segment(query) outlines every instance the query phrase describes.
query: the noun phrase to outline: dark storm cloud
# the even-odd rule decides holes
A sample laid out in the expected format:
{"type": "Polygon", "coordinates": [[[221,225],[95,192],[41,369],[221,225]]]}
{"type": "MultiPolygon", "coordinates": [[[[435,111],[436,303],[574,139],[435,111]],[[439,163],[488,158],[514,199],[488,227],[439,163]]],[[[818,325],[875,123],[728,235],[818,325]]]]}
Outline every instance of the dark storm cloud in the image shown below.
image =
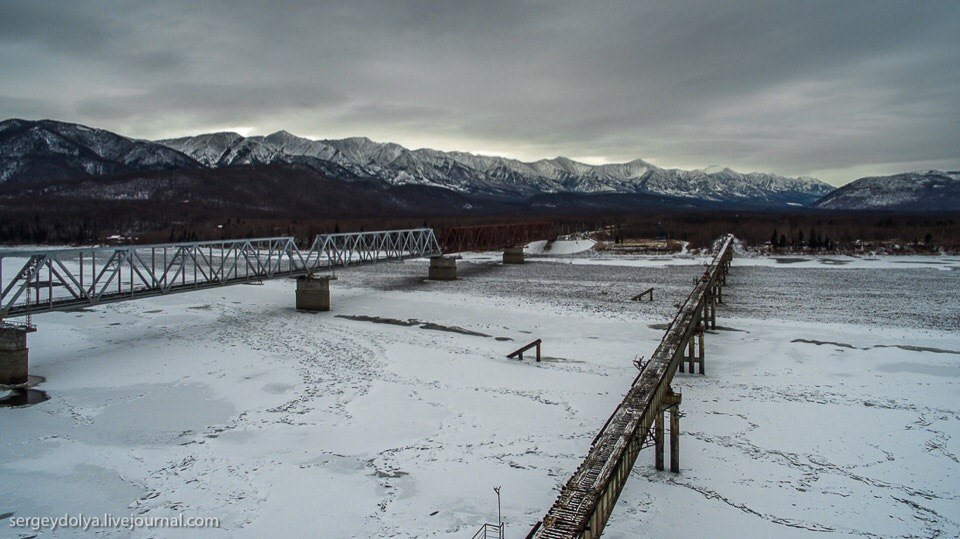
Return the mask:
{"type": "Polygon", "coordinates": [[[647,6],[632,2],[537,2],[151,3],[0,2],[0,116],[52,117],[106,127],[133,136],[153,138],[242,126],[261,133],[282,129],[309,136],[332,137],[358,135],[410,145],[504,153],[530,159],[560,154],[596,160],[646,159],[663,166],[695,167],[717,164],[791,174],[813,174],[838,183],[862,174],[929,167],[957,167],[960,136],[960,4],[953,2],[737,2],[669,2],[647,6]]]}

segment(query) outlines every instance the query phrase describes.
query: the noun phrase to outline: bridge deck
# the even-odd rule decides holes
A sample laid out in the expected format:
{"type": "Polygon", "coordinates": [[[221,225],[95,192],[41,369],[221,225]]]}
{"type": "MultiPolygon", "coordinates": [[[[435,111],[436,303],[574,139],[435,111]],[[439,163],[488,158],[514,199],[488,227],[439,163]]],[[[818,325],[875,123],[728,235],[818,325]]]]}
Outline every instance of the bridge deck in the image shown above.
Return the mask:
{"type": "Polygon", "coordinates": [[[557,499],[544,518],[541,527],[535,531],[536,537],[549,538],[599,537],[658,412],[664,404],[671,382],[683,356],[685,346],[694,333],[702,330],[701,323],[710,294],[721,285],[732,255],[732,235],[723,240],[719,251],[706,271],[706,278],[699,280],[666,331],[660,344],[602,430],[595,439],[585,459],[564,486],[557,499]]]}

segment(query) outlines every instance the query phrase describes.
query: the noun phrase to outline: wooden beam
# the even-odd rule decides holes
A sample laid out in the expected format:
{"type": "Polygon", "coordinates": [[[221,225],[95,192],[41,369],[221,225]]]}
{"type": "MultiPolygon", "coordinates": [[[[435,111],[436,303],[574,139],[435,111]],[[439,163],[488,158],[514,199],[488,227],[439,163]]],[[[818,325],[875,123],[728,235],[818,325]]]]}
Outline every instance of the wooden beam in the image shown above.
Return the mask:
{"type": "Polygon", "coordinates": [[[655,465],[657,471],[664,471],[664,412],[662,408],[657,414],[655,421],[654,440],[655,438],[655,465]]]}
{"type": "MultiPolygon", "coordinates": [[[[705,334],[702,330],[699,333],[699,340],[698,349],[699,353],[697,361],[699,365],[699,374],[704,374],[705,352],[705,334]]],[[[693,371],[692,366],[691,368],[691,374],[693,371]]]]}
{"type": "Polygon", "coordinates": [[[653,294],[654,288],[652,287],[636,295],[631,298],[632,301],[638,301],[642,300],[643,296],[648,295],[651,302],[653,301],[653,294]]]}
{"type": "Polygon", "coordinates": [[[507,355],[506,357],[512,359],[515,357],[519,360],[523,360],[523,352],[535,347],[536,349],[536,361],[539,362],[541,361],[541,339],[537,339],[507,355]]]}
{"type": "Polygon", "coordinates": [[[670,450],[671,472],[675,473],[679,473],[680,469],[679,462],[679,411],[678,406],[672,406],[670,409],[670,450]]]}

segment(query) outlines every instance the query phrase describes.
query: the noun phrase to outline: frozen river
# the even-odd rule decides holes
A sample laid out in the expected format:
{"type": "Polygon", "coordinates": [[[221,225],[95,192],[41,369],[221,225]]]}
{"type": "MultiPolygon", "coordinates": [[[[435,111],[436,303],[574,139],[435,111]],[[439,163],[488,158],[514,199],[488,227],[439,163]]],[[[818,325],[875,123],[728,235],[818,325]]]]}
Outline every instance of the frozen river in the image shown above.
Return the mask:
{"type": "MultiPolygon", "coordinates": [[[[270,535],[470,537],[482,523],[496,521],[494,486],[501,485],[507,537],[522,537],[545,512],[636,373],[632,360],[653,352],[678,301],[685,297],[705,258],[569,256],[533,259],[525,266],[501,266],[494,254],[471,256],[460,264],[461,281],[424,283],[424,260],[343,270],[333,285],[333,311],[301,314],[293,309],[293,281],[284,280],[108,305],[80,312],[44,314],[35,318],[40,330],[29,337],[32,374],[43,376],[50,400],[30,407],[0,409],[0,529],[3,536],[36,534],[6,525],[13,516],[92,514],[217,517],[221,528],[175,535],[265,536],[270,535]],[[504,355],[535,338],[543,338],[543,363],[509,361],[504,355]],[[651,285],[656,289],[654,303],[626,300],[651,285]]],[[[838,535],[955,537],[960,531],[960,259],[915,257],[899,259],[735,259],[715,332],[707,332],[706,376],[679,374],[673,386],[683,393],[680,475],[654,471],[652,450],[642,453],[604,536],[712,537],[838,535]]],[[[155,537],[156,529],[133,533],[155,537]]]]}

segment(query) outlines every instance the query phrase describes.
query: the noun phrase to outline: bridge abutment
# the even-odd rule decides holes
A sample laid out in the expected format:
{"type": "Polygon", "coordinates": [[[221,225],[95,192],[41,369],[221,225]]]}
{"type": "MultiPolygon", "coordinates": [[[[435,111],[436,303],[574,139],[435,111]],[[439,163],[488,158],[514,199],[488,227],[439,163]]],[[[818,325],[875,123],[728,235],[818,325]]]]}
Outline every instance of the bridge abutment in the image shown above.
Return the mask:
{"type": "Polygon", "coordinates": [[[524,256],[524,247],[510,247],[504,249],[503,256],[503,264],[524,264],[525,261],[524,256]]]}
{"type": "Polygon", "coordinates": [[[29,372],[28,361],[27,332],[35,331],[30,327],[19,326],[0,322],[0,385],[13,386],[27,384],[29,372]]]}
{"type": "Polygon", "coordinates": [[[296,310],[315,312],[330,311],[330,281],[336,279],[336,277],[329,275],[320,276],[310,274],[297,277],[296,302],[296,310]]]}
{"type": "Polygon", "coordinates": [[[430,263],[428,271],[428,279],[433,280],[448,281],[457,279],[457,272],[456,257],[435,256],[430,258],[430,263]]]}

